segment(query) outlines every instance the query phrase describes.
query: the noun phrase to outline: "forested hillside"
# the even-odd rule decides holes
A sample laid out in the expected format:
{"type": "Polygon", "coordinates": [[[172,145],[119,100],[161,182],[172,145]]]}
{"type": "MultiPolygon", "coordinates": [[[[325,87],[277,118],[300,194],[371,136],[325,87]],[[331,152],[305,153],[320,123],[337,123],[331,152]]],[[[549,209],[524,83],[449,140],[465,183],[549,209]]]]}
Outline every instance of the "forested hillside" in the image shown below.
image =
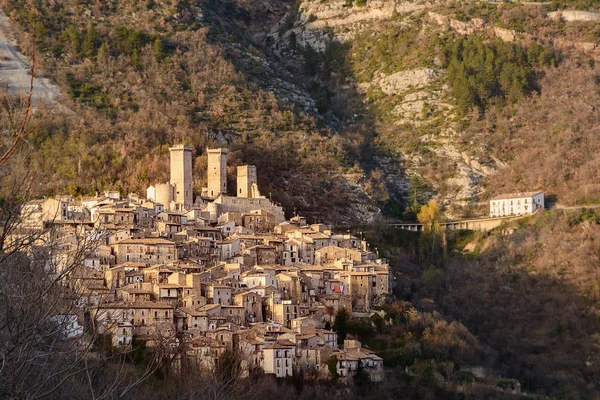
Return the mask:
{"type": "Polygon", "coordinates": [[[476,203],[499,191],[545,189],[566,204],[597,199],[599,187],[589,181],[598,176],[596,128],[598,89],[595,42],[600,34],[599,23],[590,16],[587,21],[570,20],[569,9],[594,11],[594,2],[554,2],[545,6],[475,2],[311,1],[283,2],[277,1],[111,2],[2,1],[2,8],[23,34],[17,36],[26,52],[35,38],[38,68],[64,90],[61,102],[70,112],[54,112],[31,143],[36,169],[44,179],[46,194],[67,189],[76,195],[110,188],[141,192],[148,184],[166,179],[167,145],[180,140],[195,146],[197,187],[204,183],[205,145],[230,147],[232,169],[241,162],[257,164],[261,189],[289,209],[333,222],[370,220],[380,208],[387,215],[411,219],[413,206],[433,196],[441,200],[451,217],[477,212],[476,203]],[[550,18],[546,13],[565,9],[565,19],[550,18]]]}
{"type": "Polygon", "coordinates": [[[46,193],[68,192],[78,195],[108,189],[143,192],[149,184],[167,180],[168,145],[182,141],[195,147],[197,156],[194,168],[198,192],[206,177],[204,148],[208,145],[230,147],[231,169],[243,162],[258,166],[261,191],[285,205],[290,213],[294,208],[316,218],[330,210],[332,220],[364,214],[366,219],[376,203],[360,190],[349,205],[345,198],[355,187],[342,175],[354,167],[361,177],[362,171],[348,155],[357,144],[327,127],[318,116],[295,110],[292,105],[280,101],[272,90],[264,89],[249,73],[271,73],[263,55],[249,41],[255,29],[266,29],[264,22],[270,19],[274,24],[285,5],[279,2],[246,8],[234,2],[206,1],[196,5],[182,2],[35,2],[3,2],[2,9],[23,29],[22,48],[28,51],[31,38],[35,38],[39,71],[55,80],[65,93],[61,101],[71,112],[55,112],[44,121],[36,136],[29,139],[32,158],[30,167],[37,171],[46,193]],[[364,212],[349,211],[348,206],[365,204],[364,212]]]}
{"type": "Polygon", "coordinates": [[[369,236],[401,273],[396,295],[411,302],[419,309],[440,313],[450,320],[455,319],[464,324],[483,346],[489,346],[482,364],[499,369],[504,376],[518,379],[527,392],[547,395],[555,399],[598,398],[598,364],[600,349],[598,340],[599,318],[598,268],[599,262],[598,241],[600,225],[598,211],[581,209],[548,211],[501,227],[489,233],[456,231],[447,234],[448,250],[444,258],[441,232],[420,234],[378,229],[369,236]]]}

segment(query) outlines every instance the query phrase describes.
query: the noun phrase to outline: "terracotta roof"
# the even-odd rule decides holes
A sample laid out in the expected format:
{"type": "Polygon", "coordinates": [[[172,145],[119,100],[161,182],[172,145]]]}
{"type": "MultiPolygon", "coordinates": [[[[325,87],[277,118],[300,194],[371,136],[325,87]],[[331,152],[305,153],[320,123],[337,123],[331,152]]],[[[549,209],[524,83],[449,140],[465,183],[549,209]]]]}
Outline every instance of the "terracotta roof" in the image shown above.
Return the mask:
{"type": "Polygon", "coordinates": [[[137,301],[132,303],[114,303],[102,304],[98,306],[98,308],[105,309],[117,308],[119,309],[146,308],[169,309],[174,309],[171,305],[161,302],[141,301],[137,301]]]}
{"type": "Polygon", "coordinates": [[[296,345],[292,343],[286,340],[281,342],[286,342],[290,344],[286,344],[279,342],[277,342],[264,346],[263,349],[290,349],[290,348],[295,346],[296,345]]]}
{"type": "Polygon", "coordinates": [[[125,239],[116,243],[117,244],[143,244],[141,245],[150,244],[157,244],[174,245],[175,243],[169,240],[161,238],[141,238],[137,239],[125,239]]]}
{"type": "Polygon", "coordinates": [[[184,313],[194,317],[200,317],[207,316],[206,312],[198,310],[188,307],[180,307],[178,310],[184,313]]]}
{"type": "Polygon", "coordinates": [[[200,308],[199,310],[204,311],[210,311],[217,308],[219,308],[222,306],[219,304],[207,304],[200,308]]]}
{"type": "Polygon", "coordinates": [[[182,288],[182,285],[165,283],[162,283],[158,284],[158,287],[162,289],[175,289],[182,288]]]}
{"type": "Polygon", "coordinates": [[[131,294],[152,294],[152,292],[151,290],[136,288],[123,288],[121,289],[131,294]]]}

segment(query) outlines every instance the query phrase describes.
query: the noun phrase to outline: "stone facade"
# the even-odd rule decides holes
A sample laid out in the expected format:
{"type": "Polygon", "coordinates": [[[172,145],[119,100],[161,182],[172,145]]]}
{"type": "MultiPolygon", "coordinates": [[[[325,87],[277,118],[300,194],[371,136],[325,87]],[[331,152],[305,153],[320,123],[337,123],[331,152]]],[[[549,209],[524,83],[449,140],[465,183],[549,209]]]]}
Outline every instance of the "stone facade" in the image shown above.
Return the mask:
{"type": "Polygon", "coordinates": [[[245,165],[237,167],[237,197],[247,198],[251,198],[260,197],[257,184],[257,171],[255,166],[251,165],[245,165]]]}
{"type": "Polygon", "coordinates": [[[227,178],[226,174],[227,170],[227,159],[228,149],[207,149],[208,161],[208,182],[206,190],[206,197],[213,198],[217,198],[219,195],[227,193],[227,178]]]}
{"type": "Polygon", "coordinates": [[[189,209],[193,203],[193,191],[192,168],[192,148],[184,145],[177,145],[170,148],[170,183],[174,188],[174,200],[176,203],[183,204],[185,209],[189,209]]]}

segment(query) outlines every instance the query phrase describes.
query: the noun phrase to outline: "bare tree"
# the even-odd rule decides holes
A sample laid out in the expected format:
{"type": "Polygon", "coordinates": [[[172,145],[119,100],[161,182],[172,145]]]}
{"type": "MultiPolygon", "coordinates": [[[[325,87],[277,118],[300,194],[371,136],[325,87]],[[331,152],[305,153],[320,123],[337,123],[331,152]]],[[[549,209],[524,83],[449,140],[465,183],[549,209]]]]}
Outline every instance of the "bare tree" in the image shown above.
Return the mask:
{"type": "MultiPolygon", "coordinates": [[[[151,363],[141,376],[132,374],[130,364],[123,353],[98,349],[100,334],[96,331],[83,329],[83,306],[89,297],[91,288],[75,283],[83,268],[82,261],[100,244],[105,242],[107,234],[83,223],[57,225],[56,216],[46,216],[44,223],[30,224],[36,211],[30,202],[35,186],[35,173],[28,168],[26,139],[38,130],[46,116],[34,117],[32,102],[36,61],[32,58],[30,90],[27,97],[19,103],[7,97],[2,100],[2,139],[0,143],[0,397],[16,399],[60,398],[124,398],[130,394],[131,389],[152,375],[156,368],[156,363],[151,363]]],[[[95,301],[103,301],[100,295],[95,301]]]]}

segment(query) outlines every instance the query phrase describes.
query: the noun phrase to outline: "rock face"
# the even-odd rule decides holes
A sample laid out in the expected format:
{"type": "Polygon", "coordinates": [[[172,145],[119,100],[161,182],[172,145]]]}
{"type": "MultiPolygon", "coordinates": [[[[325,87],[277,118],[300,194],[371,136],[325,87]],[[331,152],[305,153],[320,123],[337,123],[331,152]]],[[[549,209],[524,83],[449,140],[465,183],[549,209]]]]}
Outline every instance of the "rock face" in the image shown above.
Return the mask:
{"type": "Polygon", "coordinates": [[[422,69],[417,69],[402,71],[384,77],[378,81],[375,82],[385,94],[392,95],[404,92],[410,89],[424,87],[436,81],[438,76],[439,72],[430,68],[420,68],[422,69]]]}
{"type": "Polygon", "coordinates": [[[432,12],[428,12],[427,15],[428,20],[434,23],[443,27],[447,30],[452,30],[460,34],[469,35],[481,30],[485,28],[485,23],[482,19],[476,18],[469,22],[460,21],[447,16],[432,12]]]}
{"type": "MultiPolygon", "coordinates": [[[[374,0],[368,1],[364,7],[348,7],[345,0],[339,0],[324,2],[318,0],[302,1],[298,11],[299,15],[291,29],[284,33],[283,38],[287,39],[292,32],[295,36],[298,43],[304,46],[309,45],[316,50],[323,51],[330,40],[344,41],[353,39],[357,33],[367,28],[378,21],[390,19],[396,14],[408,14],[422,11],[436,2],[419,0],[411,1],[380,1],[374,0]]],[[[281,32],[281,28],[295,11],[291,11],[271,32],[270,36],[274,37],[281,32]]]]}
{"type": "MultiPolygon", "coordinates": [[[[304,16],[307,21],[306,26],[311,29],[333,28],[353,24],[360,22],[384,19],[390,19],[396,6],[394,2],[388,1],[369,1],[365,7],[347,7],[344,0],[324,3],[317,1],[304,2],[300,7],[300,11],[304,16]]],[[[416,4],[411,4],[397,8],[408,10],[416,10],[423,7],[416,4]]]]}
{"type": "MultiPolygon", "coordinates": [[[[413,191],[411,185],[415,182],[421,186],[418,190],[422,198],[437,197],[444,203],[457,202],[466,204],[482,191],[481,178],[496,171],[494,163],[484,164],[474,154],[459,149],[455,132],[439,132],[439,118],[449,119],[453,111],[449,97],[448,88],[444,85],[445,71],[438,68],[423,67],[400,70],[392,73],[375,72],[371,81],[351,83],[365,99],[374,93],[382,101],[392,104],[387,120],[385,141],[400,143],[389,155],[377,154],[372,158],[377,168],[383,172],[383,183],[389,192],[406,199],[413,191]],[[426,134],[413,149],[402,148],[403,137],[406,131],[415,129],[426,134]],[[432,164],[448,166],[447,170],[432,179],[424,178],[429,173],[432,164]]],[[[432,29],[453,31],[462,34],[470,34],[488,28],[482,19],[464,22],[428,11],[438,1],[383,1],[369,0],[364,7],[348,7],[345,0],[324,1],[318,0],[304,0],[297,10],[292,10],[269,33],[273,51],[282,58],[289,56],[288,44],[292,35],[297,45],[323,51],[331,41],[350,42],[363,33],[373,36],[373,40],[377,41],[377,27],[381,24],[392,23],[400,27],[409,27],[415,20],[424,21],[423,29],[432,29]],[[396,15],[412,17],[394,19],[396,15]]],[[[347,183],[353,197],[365,192],[363,179],[347,183]]],[[[365,221],[373,219],[378,210],[365,206],[365,209],[357,210],[365,221]]],[[[508,38],[512,34],[508,31],[497,33],[508,38]]]]}
{"type": "Polygon", "coordinates": [[[494,31],[495,35],[501,39],[506,42],[514,42],[516,39],[516,32],[511,30],[501,28],[497,27],[494,27],[494,31]]]}
{"type": "Polygon", "coordinates": [[[594,12],[571,10],[573,11],[568,11],[557,11],[548,13],[548,17],[552,19],[557,19],[562,20],[567,22],[580,21],[600,21],[600,14],[594,12]]]}

